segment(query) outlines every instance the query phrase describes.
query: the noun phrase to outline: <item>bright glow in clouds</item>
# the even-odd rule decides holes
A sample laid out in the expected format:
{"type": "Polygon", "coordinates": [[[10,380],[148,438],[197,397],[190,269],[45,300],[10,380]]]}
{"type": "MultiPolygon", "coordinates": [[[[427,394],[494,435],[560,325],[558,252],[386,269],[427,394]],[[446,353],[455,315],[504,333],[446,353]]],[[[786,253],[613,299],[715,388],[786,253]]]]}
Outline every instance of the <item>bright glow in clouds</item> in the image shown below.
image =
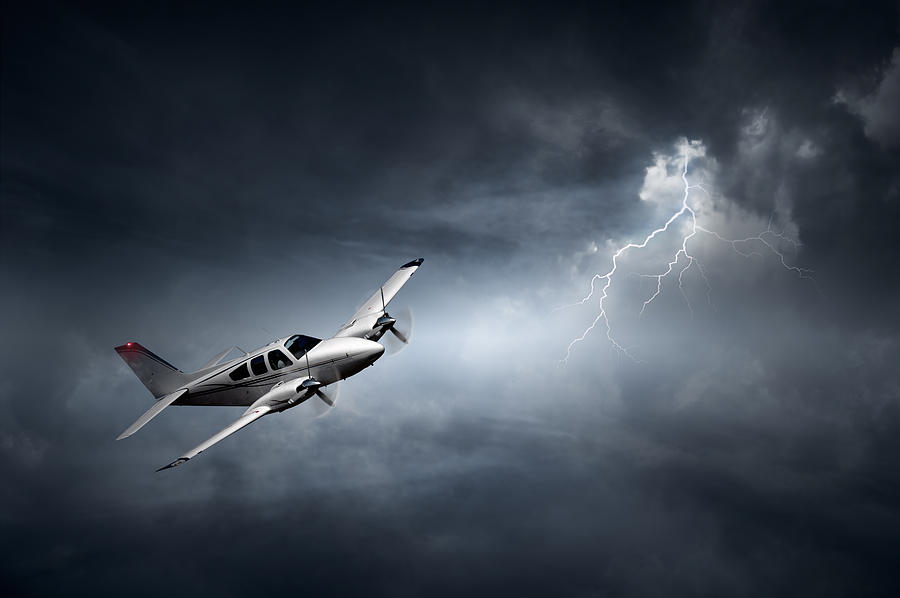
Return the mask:
{"type": "MultiPolygon", "coordinates": [[[[638,275],[656,281],[652,291],[640,306],[640,314],[644,313],[663,291],[664,280],[676,277],[679,290],[689,310],[693,311],[685,289],[686,275],[693,270],[709,291],[711,287],[703,267],[691,250],[692,241],[700,234],[707,235],[723,243],[742,256],[762,256],[766,251],[777,258],[783,267],[796,273],[802,278],[810,278],[810,271],[790,264],[781,247],[786,244],[796,250],[798,243],[782,232],[773,230],[770,218],[768,227],[760,232],[739,238],[730,238],[711,228],[716,213],[729,212],[729,206],[721,205],[725,200],[715,196],[708,190],[717,166],[715,161],[706,158],[706,149],[701,141],[682,139],[676,144],[676,155],[655,154],[653,165],[647,168],[644,184],[639,195],[642,201],[654,203],[663,210],[674,203],[664,224],[654,229],[639,241],[628,242],[614,251],[610,269],[605,273],[592,276],[589,293],[578,302],[566,307],[582,305],[599,295],[598,305],[599,311],[584,332],[569,343],[562,364],[567,363],[575,346],[584,340],[598,326],[604,332],[609,343],[620,353],[636,361],[635,356],[616,339],[607,309],[607,301],[616,281],[622,276],[621,262],[630,254],[651,252],[651,245],[664,243],[665,238],[676,234],[677,246],[674,252],[664,256],[656,273],[638,275]],[[700,164],[691,174],[694,182],[689,182],[689,166],[692,161],[700,164]]],[[[767,123],[764,112],[753,125],[755,134],[761,135],[765,132],[756,130],[767,123]]]]}

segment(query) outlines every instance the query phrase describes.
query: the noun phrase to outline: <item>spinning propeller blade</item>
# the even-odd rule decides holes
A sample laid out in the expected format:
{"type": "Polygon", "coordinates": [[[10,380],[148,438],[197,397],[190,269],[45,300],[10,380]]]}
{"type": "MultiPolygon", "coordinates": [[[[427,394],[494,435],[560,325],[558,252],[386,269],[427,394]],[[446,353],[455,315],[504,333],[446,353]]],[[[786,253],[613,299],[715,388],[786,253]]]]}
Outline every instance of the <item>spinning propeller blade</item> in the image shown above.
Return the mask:
{"type": "Polygon", "coordinates": [[[331,409],[335,404],[339,395],[339,389],[340,387],[338,383],[330,385],[329,392],[326,392],[320,388],[316,390],[315,394],[318,400],[311,400],[315,413],[315,417],[320,417],[325,415],[331,411],[331,409]]]}
{"type": "Polygon", "coordinates": [[[396,316],[390,318],[395,321],[386,329],[391,334],[385,334],[382,339],[389,354],[395,354],[407,346],[412,338],[413,326],[413,317],[410,308],[403,308],[398,311],[396,316]]]}

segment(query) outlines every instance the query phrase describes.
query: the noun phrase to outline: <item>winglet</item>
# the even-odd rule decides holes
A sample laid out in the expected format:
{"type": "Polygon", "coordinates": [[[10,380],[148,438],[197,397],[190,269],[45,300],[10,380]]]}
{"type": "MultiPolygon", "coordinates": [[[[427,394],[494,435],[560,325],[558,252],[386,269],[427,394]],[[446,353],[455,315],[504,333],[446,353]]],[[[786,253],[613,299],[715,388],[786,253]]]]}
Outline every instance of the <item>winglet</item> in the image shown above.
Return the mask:
{"type": "Polygon", "coordinates": [[[419,266],[423,263],[424,259],[425,258],[418,258],[416,259],[411,261],[401,266],[401,269],[406,268],[417,266],[419,266]]]}
{"type": "Polygon", "coordinates": [[[156,473],[167,469],[176,467],[188,461],[190,459],[182,457],[182,458],[177,459],[171,463],[167,465],[156,470],[156,473]]]}

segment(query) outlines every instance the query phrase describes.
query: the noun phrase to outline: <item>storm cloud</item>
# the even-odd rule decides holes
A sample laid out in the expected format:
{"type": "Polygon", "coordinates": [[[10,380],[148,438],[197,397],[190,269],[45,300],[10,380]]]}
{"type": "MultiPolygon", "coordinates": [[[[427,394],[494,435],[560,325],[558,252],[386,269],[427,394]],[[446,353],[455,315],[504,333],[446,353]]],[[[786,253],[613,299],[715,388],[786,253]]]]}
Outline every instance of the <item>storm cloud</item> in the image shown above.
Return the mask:
{"type": "Polygon", "coordinates": [[[900,554],[900,284],[897,267],[900,184],[897,95],[900,16],[895,3],[691,3],[609,7],[581,4],[515,5],[265,7],[65,4],[3,5],[0,112],[0,257],[4,343],[0,385],[2,587],[5,595],[243,594],[290,592],[345,595],[898,595],[895,555],[900,554]],[[111,348],[135,339],[188,372],[233,343],[249,349],[294,332],[328,337],[398,265],[420,256],[426,261],[395,301],[413,308],[416,327],[411,347],[344,383],[338,407],[321,419],[299,408],[254,424],[176,471],[153,472],[240,415],[237,408],[172,407],[131,439],[113,439],[149,406],[150,396],[111,348]],[[683,293],[671,278],[641,315],[656,273],[678,247],[684,221],[642,253],[627,253],[607,303],[612,333],[635,359],[616,350],[598,328],[565,353],[597,316],[597,297],[578,305],[618,248],[661,226],[681,202],[684,148],[692,148],[688,172],[699,221],[730,239],[770,232],[785,260],[757,243],[734,247],[706,234],[690,241],[698,266],[685,273],[683,293]]]}

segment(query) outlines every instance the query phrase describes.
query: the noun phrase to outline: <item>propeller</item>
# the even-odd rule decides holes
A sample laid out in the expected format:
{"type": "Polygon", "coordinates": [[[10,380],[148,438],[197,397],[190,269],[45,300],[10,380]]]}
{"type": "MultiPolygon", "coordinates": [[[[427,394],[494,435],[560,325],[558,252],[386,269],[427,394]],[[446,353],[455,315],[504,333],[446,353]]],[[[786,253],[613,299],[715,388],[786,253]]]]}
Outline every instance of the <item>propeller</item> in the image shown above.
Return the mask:
{"type": "Polygon", "coordinates": [[[412,338],[414,320],[412,312],[407,306],[398,311],[395,316],[390,318],[393,321],[387,329],[391,334],[385,334],[382,338],[387,352],[392,355],[396,354],[408,345],[412,338]]]}
{"type": "Polygon", "coordinates": [[[398,317],[393,317],[387,312],[382,287],[381,291],[382,303],[382,316],[378,318],[373,328],[382,328],[383,332],[381,339],[385,340],[385,346],[388,350],[390,354],[396,354],[406,346],[411,340],[413,325],[413,319],[411,310],[407,307],[401,309],[398,313],[398,317]],[[389,331],[391,335],[386,334],[389,331]]]}
{"type": "Polygon", "coordinates": [[[320,417],[329,413],[334,406],[338,398],[339,394],[340,385],[337,383],[330,385],[328,394],[320,388],[316,390],[315,395],[320,400],[311,401],[315,415],[315,417],[320,417]]]}
{"type": "Polygon", "coordinates": [[[327,386],[315,378],[311,376],[308,351],[305,356],[307,364],[308,378],[303,381],[296,389],[298,393],[305,391],[313,391],[313,394],[320,400],[316,401],[312,401],[316,417],[324,415],[335,405],[338,395],[339,386],[337,382],[331,384],[332,389],[330,393],[326,393],[323,389],[327,386]]]}

